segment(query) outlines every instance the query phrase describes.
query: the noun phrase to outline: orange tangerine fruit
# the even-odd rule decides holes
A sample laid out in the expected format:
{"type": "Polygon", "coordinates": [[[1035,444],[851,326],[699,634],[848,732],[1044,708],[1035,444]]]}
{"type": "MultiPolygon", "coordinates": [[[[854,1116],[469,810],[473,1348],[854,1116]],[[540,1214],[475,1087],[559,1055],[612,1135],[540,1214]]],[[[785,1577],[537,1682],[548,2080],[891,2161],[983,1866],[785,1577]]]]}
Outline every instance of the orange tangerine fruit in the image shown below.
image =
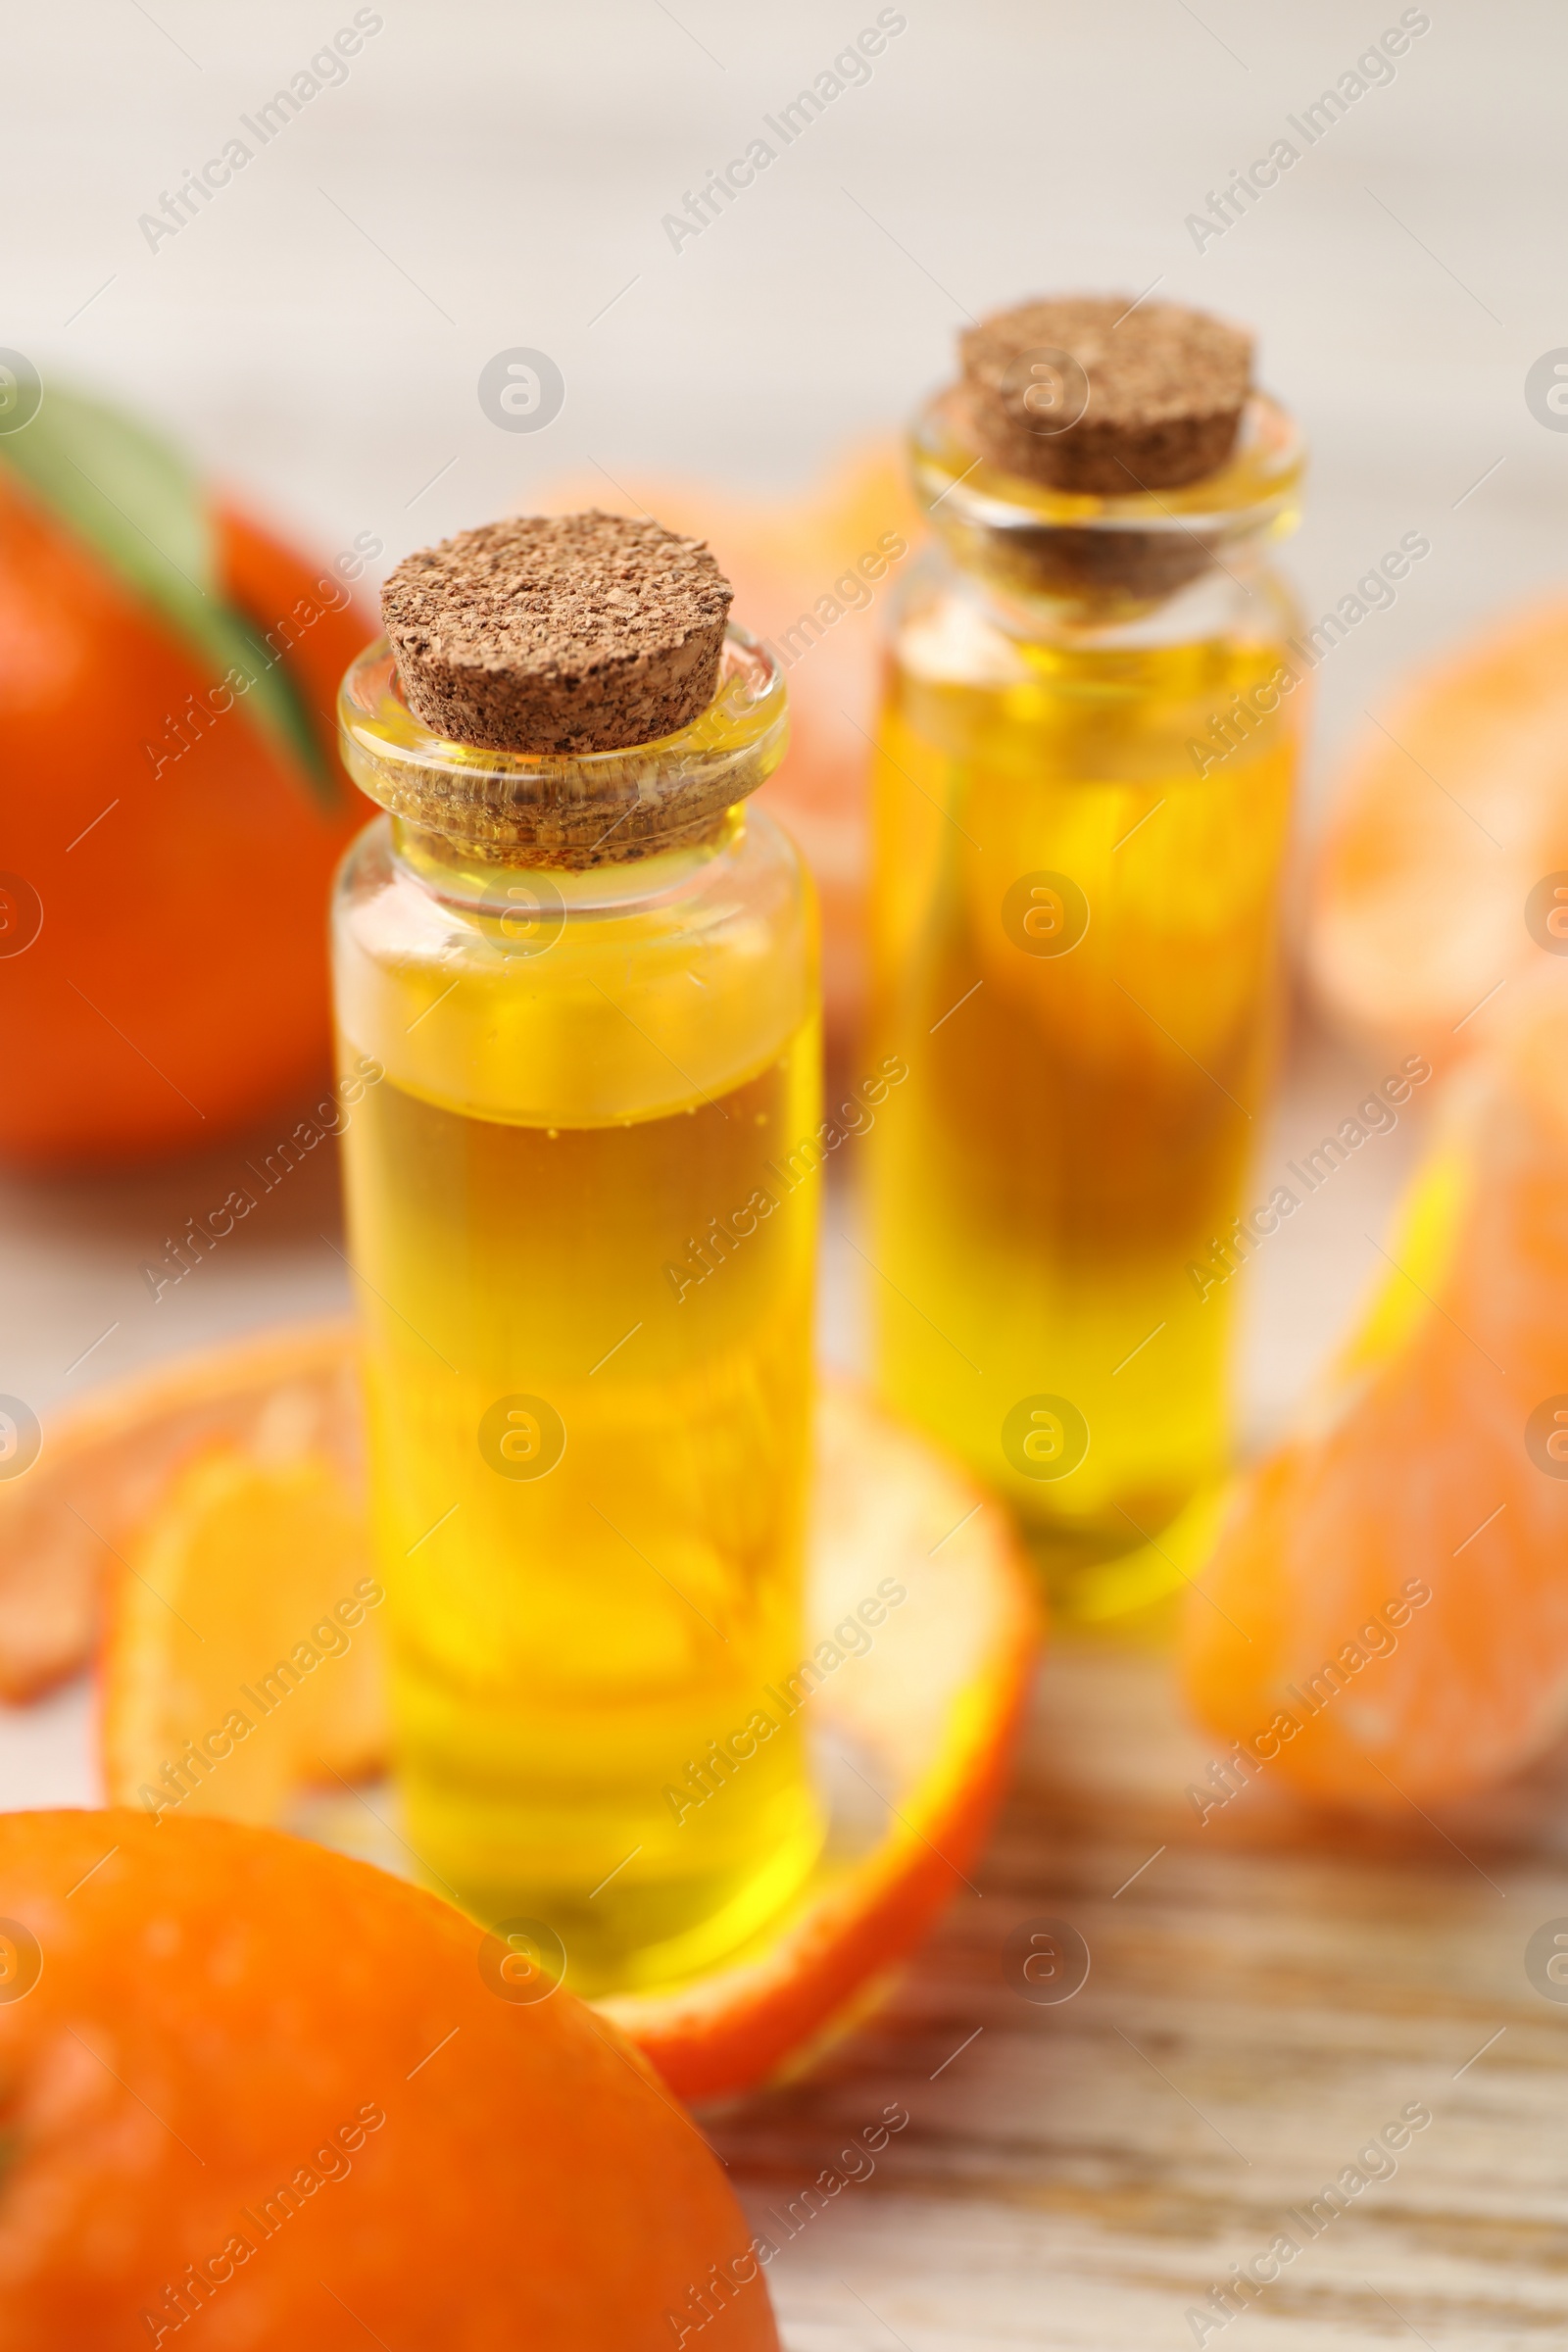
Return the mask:
{"type": "MultiPolygon", "coordinates": [[[[97,1531],[73,1551],[85,1623],[92,1575],[105,1579],[106,1626],[100,1664],[103,1760],[109,1797],[165,1820],[218,1812],[256,1822],[303,1821],[404,1868],[408,1858],[347,1785],[381,1766],[388,1750],[376,1671],[379,1599],[363,1516],[353,1327],[345,1322],[248,1341],[126,1384],[53,1432],[30,1472],[0,1490],[25,1505],[0,1517],[0,1628],[25,1649],[25,1601],[60,1517],[97,1531]]],[[[715,2097],[789,2070],[861,2010],[965,1880],[1000,1801],[1039,1633],[1034,1600],[1002,1513],[949,1464],[847,1385],[832,1385],[820,1403],[808,1645],[813,1646],[890,1577],[906,1595],[812,1693],[808,1726],[838,1807],[825,1858],[795,1908],[718,1972],[694,1983],[602,2003],[682,2096],[715,2097]]],[[[63,1662],[58,1615],[47,1628],[56,1670],[63,1662]]]]}
{"type": "Polygon", "coordinates": [[[303,1840],[228,1822],[113,1810],[0,1817],[0,2124],[4,2136],[0,2292],[8,2352],[184,2343],[186,2327],[214,2352],[333,2352],[354,2341],[451,2347],[453,2352],[663,2352],[686,2323],[723,2352],[774,2352],[777,2342],[760,2256],[717,2159],[646,2064],[611,2024],[558,1986],[544,1999],[515,1999],[492,1937],[443,1902],[375,1869],[303,1840]]]}
{"type": "MultiPolygon", "coordinates": [[[[338,566],[313,564],[230,503],[217,507],[176,451],[119,413],[51,387],[35,419],[0,440],[0,756],[9,793],[0,888],[0,1016],[8,1041],[8,1081],[0,1102],[0,1159],[20,1165],[112,1164],[207,1147],[311,1084],[331,1065],[325,906],[335,861],[370,812],[337,761],[335,683],[372,625],[338,566]]],[[[345,551],[354,578],[367,559],[345,551]]]]}
{"type": "Polygon", "coordinates": [[[1185,1681],[1195,1710],[1223,1743],[1211,1789],[1194,1796],[1202,1814],[1261,1773],[1320,1801],[1395,1814],[1485,1788],[1528,1761],[1555,1738],[1568,1712],[1568,973],[1547,967],[1519,988],[1489,1048],[1449,1080],[1431,1149],[1385,1251],[1381,1283],[1364,1318],[1286,1440],[1243,1480],[1215,1555],[1185,1607],[1185,1681]]]}
{"type": "Polygon", "coordinates": [[[1568,888],[1537,905],[1532,896],[1554,875],[1568,886],[1568,601],[1554,597],[1504,615],[1480,637],[1414,674],[1394,702],[1363,731],[1342,772],[1311,883],[1307,958],[1316,992],[1331,1014],[1353,1031],[1406,1052],[1417,1048],[1437,1064],[1457,1058],[1481,1040],[1494,1015],[1488,998],[1543,955],[1568,950],[1568,888]]]}

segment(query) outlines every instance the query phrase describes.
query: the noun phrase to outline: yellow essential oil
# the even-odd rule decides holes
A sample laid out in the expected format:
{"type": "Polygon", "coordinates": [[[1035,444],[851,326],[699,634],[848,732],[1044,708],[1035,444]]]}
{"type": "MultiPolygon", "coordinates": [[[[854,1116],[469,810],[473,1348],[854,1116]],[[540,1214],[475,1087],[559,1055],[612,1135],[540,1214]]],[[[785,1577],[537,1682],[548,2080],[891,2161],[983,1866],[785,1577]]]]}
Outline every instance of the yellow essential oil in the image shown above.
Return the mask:
{"type": "Polygon", "coordinates": [[[1274,1054],[1278,879],[1288,837],[1302,705],[1288,604],[1260,561],[1260,543],[1289,522],[1300,455],[1280,413],[1258,402],[1227,475],[1154,497],[1071,497],[995,471],[948,432],[939,403],[916,436],[916,478],[947,543],[912,586],[897,629],[876,765],[875,1026],[911,1070],[869,1141],[880,1377],[894,1401],[955,1447],[1011,1501],[1067,1614],[1105,1617],[1150,1600],[1188,1572],[1206,1536],[1226,1457],[1231,1289],[1215,1276],[1257,1245],[1237,1230],[1274,1054]]]}
{"type": "MultiPolygon", "coordinates": [[[[393,1711],[406,1836],[431,1881],[584,1990],[674,1981],[745,1940],[787,1901],[814,1861],[822,1836],[797,1725],[766,1693],[799,1664],[811,1366],[814,1192],[778,1174],[819,1119],[815,913],[799,858],[767,818],[733,808],[699,841],[652,842],[627,861],[576,871],[481,858],[466,841],[395,815],[361,836],[340,884],[335,950],[342,1051],[382,1064],[345,1139],[350,1243],[364,1312],[375,1540],[388,1599],[393,1711]]],[[[443,756],[473,806],[493,813],[518,789],[647,792],[642,760],[730,776],[738,801],[783,750],[782,683],[762,656],[735,644],[724,710],[648,753],[530,761],[420,741],[382,647],[345,684],[346,736],[359,780],[394,807],[431,806],[411,768],[443,756]]]]}

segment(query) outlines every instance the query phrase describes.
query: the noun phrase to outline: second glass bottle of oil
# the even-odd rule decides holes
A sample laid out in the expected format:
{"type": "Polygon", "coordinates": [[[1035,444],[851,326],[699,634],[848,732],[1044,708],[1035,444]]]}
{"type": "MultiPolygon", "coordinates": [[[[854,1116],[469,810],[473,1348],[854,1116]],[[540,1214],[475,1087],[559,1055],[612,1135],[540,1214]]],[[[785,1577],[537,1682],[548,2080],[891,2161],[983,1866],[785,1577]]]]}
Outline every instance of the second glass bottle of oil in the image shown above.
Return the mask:
{"type": "Polygon", "coordinates": [[[1170,1590],[1201,1555],[1226,1464],[1229,1351],[1236,1285],[1202,1273],[1239,1264],[1258,1241],[1242,1208],[1277,1039],[1277,909],[1306,692],[1294,612],[1267,552],[1296,519],[1303,457],[1290,418],[1252,387],[1250,336],[1177,306],[1087,297],[1032,303],[989,318],[961,339],[961,376],[916,419],[912,467],[936,539],[899,612],[876,765],[874,1028],[911,1071],[871,1136],[872,1246],[883,1388],[1009,1497],[1068,1615],[1110,1617],[1170,1590]]]}

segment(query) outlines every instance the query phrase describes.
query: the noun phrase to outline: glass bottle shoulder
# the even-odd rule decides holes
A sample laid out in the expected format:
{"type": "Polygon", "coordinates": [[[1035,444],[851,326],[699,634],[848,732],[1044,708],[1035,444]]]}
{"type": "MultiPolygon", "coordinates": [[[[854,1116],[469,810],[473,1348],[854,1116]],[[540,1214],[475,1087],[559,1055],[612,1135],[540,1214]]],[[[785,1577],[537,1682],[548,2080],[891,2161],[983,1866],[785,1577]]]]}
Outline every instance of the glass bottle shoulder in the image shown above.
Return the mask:
{"type": "Polygon", "coordinates": [[[477,1116],[527,1125],[596,1126],[658,1117],[717,1097],[768,1066],[816,1016],[817,920],[812,887],[792,843],[762,811],[734,811],[718,841],[580,872],[481,863],[381,816],[357,837],[340,869],[332,913],[339,1025],[347,1052],[374,1055],[393,1082],[427,1101],[477,1116]]]}
{"type": "Polygon", "coordinates": [[[1081,774],[1134,783],[1190,767],[1192,742],[1206,738],[1212,722],[1292,661],[1287,642],[1298,623],[1289,591],[1270,566],[1258,562],[1243,576],[1211,575],[1134,622],[1099,628],[1061,625],[1044,605],[1004,598],[964,570],[941,545],[929,548],[902,590],[892,620],[890,720],[947,757],[1059,763],[1081,774]]]}

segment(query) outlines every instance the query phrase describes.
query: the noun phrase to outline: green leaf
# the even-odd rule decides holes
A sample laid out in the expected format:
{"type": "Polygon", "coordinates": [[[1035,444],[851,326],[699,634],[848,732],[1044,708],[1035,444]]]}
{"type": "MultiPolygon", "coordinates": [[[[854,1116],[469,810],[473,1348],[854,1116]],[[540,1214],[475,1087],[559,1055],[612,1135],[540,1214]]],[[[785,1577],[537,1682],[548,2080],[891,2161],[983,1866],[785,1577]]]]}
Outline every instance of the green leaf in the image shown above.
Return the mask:
{"type": "Polygon", "coordinates": [[[214,529],[197,476],[172,447],[118,411],[49,384],[38,413],[25,427],[0,436],[0,457],[126,587],[155,610],[217,684],[233,668],[252,681],[241,707],[307,781],[317,800],[327,809],[341,806],[338,788],[294,684],[257,627],[224,598],[219,581],[214,529]]]}

